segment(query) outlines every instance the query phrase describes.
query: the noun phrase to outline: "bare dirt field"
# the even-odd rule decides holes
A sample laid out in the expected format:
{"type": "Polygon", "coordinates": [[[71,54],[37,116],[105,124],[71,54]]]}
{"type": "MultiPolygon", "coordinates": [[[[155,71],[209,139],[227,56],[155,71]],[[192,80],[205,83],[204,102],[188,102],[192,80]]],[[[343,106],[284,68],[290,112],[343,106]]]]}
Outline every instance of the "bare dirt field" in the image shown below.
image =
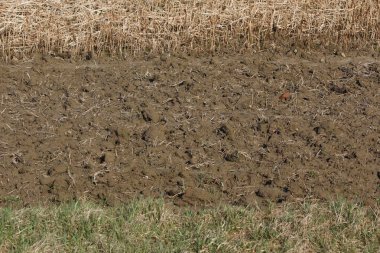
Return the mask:
{"type": "Polygon", "coordinates": [[[307,198],[327,199],[344,198],[370,205],[376,204],[380,196],[380,56],[363,53],[330,54],[314,53],[293,50],[287,53],[262,53],[242,55],[210,56],[165,55],[125,60],[93,59],[89,55],[87,61],[76,61],[63,57],[35,56],[31,61],[0,64],[0,206],[12,199],[17,199],[22,206],[86,198],[111,205],[142,197],[162,197],[178,205],[205,206],[221,203],[247,205],[269,201],[279,203],[307,198]]]}

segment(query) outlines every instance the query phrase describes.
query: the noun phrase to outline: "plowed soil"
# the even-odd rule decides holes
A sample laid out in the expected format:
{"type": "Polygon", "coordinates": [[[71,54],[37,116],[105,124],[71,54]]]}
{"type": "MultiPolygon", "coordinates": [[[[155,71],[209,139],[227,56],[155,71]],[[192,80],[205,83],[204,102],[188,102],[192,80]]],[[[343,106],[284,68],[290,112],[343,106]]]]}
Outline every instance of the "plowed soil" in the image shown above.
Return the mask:
{"type": "Polygon", "coordinates": [[[62,57],[35,56],[31,61],[0,64],[0,206],[11,200],[17,200],[22,206],[86,198],[111,205],[142,197],[163,197],[176,204],[204,206],[225,203],[244,205],[271,202],[281,203],[307,198],[327,199],[345,198],[371,205],[378,202],[380,194],[380,57],[367,54],[361,56],[300,52],[293,51],[285,55],[266,52],[248,55],[212,56],[203,57],[162,55],[158,57],[134,58],[125,60],[95,59],[76,61],[62,57]]]}

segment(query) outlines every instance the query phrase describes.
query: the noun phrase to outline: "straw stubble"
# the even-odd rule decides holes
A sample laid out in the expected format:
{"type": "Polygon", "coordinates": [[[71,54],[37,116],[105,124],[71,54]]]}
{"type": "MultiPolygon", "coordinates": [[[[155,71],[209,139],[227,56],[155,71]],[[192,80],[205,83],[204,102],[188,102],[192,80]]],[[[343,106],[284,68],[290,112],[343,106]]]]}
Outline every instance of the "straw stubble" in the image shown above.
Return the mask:
{"type": "Polygon", "coordinates": [[[311,47],[338,45],[345,47],[359,47],[378,46],[380,35],[380,2],[376,0],[357,1],[353,0],[272,0],[264,1],[242,0],[222,0],[218,1],[204,0],[110,0],[106,1],[98,0],[57,0],[53,1],[37,0],[5,0],[0,2],[0,51],[3,57],[26,57],[36,52],[49,53],[67,53],[71,55],[80,55],[87,52],[106,53],[111,55],[138,54],[145,52],[220,52],[229,51],[240,52],[269,46],[274,47],[280,43],[295,43],[311,47]]]}

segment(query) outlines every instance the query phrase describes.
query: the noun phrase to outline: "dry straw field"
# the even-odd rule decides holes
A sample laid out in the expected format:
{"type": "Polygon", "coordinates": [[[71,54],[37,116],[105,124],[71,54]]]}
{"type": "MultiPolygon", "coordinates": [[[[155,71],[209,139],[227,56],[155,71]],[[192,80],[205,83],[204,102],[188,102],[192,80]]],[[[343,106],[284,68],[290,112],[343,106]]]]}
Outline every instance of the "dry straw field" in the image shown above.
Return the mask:
{"type": "Polygon", "coordinates": [[[207,0],[143,0],[139,1],[131,0],[4,0],[0,2],[0,51],[3,57],[8,58],[12,56],[23,57],[37,51],[75,55],[90,51],[96,53],[103,52],[114,55],[129,53],[137,54],[148,51],[152,52],[175,51],[208,52],[232,50],[237,51],[259,49],[265,46],[274,47],[286,37],[286,42],[294,42],[310,46],[340,45],[346,47],[359,47],[378,46],[380,35],[380,0],[334,0],[221,0],[217,1],[207,0]]]}

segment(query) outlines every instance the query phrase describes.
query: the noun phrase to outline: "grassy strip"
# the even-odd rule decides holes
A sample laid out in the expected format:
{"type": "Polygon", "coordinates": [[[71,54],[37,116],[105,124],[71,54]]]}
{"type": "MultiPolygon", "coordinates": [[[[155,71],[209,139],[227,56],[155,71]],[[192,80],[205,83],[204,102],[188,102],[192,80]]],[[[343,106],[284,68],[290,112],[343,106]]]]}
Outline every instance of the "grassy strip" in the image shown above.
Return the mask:
{"type": "Polygon", "coordinates": [[[80,54],[90,52],[106,52],[113,55],[136,54],[147,51],[152,52],[210,52],[231,50],[238,51],[249,49],[260,49],[264,44],[274,48],[285,40],[290,44],[294,42],[310,46],[329,46],[327,45],[358,47],[378,47],[380,39],[380,2],[376,0],[271,0],[267,1],[247,0],[135,0],[63,0],[59,1],[33,0],[1,0],[0,5],[0,54],[7,59],[14,57],[24,57],[34,52],[80,54]]]}
{"type": "Polygon", "coordinates": [[[128,205],[115,207],[102,207],[89,203],[74,203],[44,208],[29,208],[18,210],[6,208],[0,210],[0,252],[7,252],[380,252],[379,208],[375,210],[342,201],[327,203],[300,203],[266,209],[233,207],[227,206],[211,209],[194,210],[173,208],[160,201],[145,200],[134,202],[128,205]]]}

